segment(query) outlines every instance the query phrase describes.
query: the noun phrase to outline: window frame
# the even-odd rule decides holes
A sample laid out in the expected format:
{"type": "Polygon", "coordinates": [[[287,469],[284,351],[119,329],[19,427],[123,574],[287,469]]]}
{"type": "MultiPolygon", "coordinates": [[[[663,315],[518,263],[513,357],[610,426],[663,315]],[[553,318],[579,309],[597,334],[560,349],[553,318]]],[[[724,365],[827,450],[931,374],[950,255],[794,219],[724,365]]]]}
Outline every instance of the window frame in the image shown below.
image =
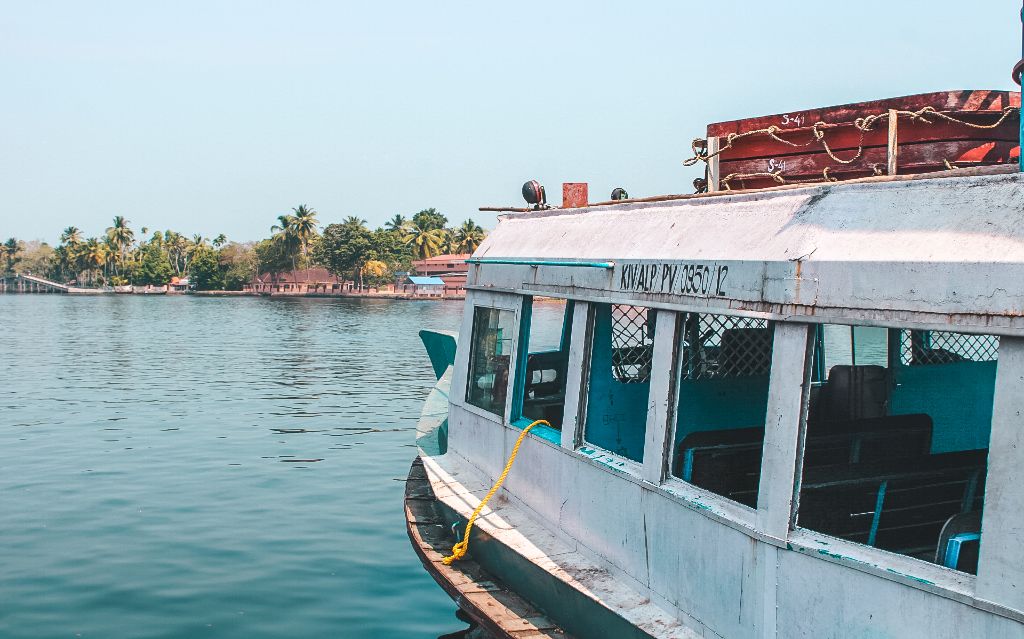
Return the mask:
{"type": "Polygon", "coordinates": [[[459,393],[450,397],[451,403],[476,416],[500,425],[508,424],[512,399],[511,385],[514,381],[513,375],[509,375],[504,406],[501,415],[491,412],[469,403],[467,397],[470,372],[474,317],[477,308],[485,308],[510,312],[514,314],[512,349],[510,361],[510,372],[514,372],[518,364],[520,315],[522,310],[522,305],[515,302],[524,296],[515,294],[475,293],[472,297],[467,299],[460,335],[464,332],[469,336],[464,357],[457,357],[457,371],[460,375],[460,379],[453,379],[453,387],[463,389],[459,393]]]}
{"type": "MultiPolygon", "coordinates": [[[[798,376],[804,379],[798,414],[791,408],[780,413],[791,423],[786,429],[785,452],[796,456],[796,466],[788,483],[782,476],[769,501],[759,494],[757,511],[690,484],[665,472],[657,482],[645,476],[644,469],[650,453],[656,453],[659,462],[668,465],[669,448],[675,437],[677,407],[673,404],[665,422],[663,450],[645,449],[643,465],[599,447],[585,440],[585,423],[588,410],[596,304],[607,303],[644,304],[637,300],[573,298],[577,308],[572,327],[573,349],[579,351],[580,366],[575,425],[567,423],[563,426],[561,450],[574,458],[656,492],[683,507],[761,542],[921,590],[977,608],[1005,611],[1001,614],[1015,619],[1017,614],[1003,595],[985,598],[993,603],[978,602],[979,582],[988,579],[983,550],[977,576],[908,556],[901,555],[796,526],[807,423],[808,398],[816,362],[814,342],[824,322],[795,317],[774,317],[773,354],[769,373],[772,384],[782,372],[787,378],[798,376]],[[787,366],[777,360],[779,328],[794,325],[806,327],[807,348],[801,365],[787,366]],[[780,528],[767,520],[779,520],[780,528]]],[[[958,331],[1000,336],[997,378],[1024,377],[1024,360],[1010,371],[1001,351],[1014,337],[1002,331],[964,330],[958,331]]],[[[865,322],[850,318],[829,318],[829,323],[850,323],[898,331],[904,329],[941,331],[950,327],[865,322]]],[[[998,513],[986,503],[983,526],[991,537],[990,520],[1004,528],[1006,513],[998,513]]],[[[679,379],[681,363],[674,334],[671,370],[673,389],[679,379]]],[[[993,410],[993,441],[1009,400],[1000,404],[998,395],[993,410]]],[[[679,319],[686,312],[707,312],[707,309],[683,309],[652,304],[660,312],[674,312],[679,319]]],[[[995,476],[995,467],[990,462],[985,483],[990,484],[1006,474],[1005,467],[995,476]]],[[[767,423],[772,423],[773,390],[770,390],[767,423]]],[[[571,375],[567,385],[566,415],[572,410],[569,403],[571,375]]],[[[763,452],[763,470],[769,463],[780,466],[781,460],[770,461],[763,452]]],[[[890,345],[888,349],[890,365],[899,352],[890,345]]],[[[761,314],[740,312],[729,315],[752,316],[761,314]]],[[[515,358],[522,352],[516,345],[515,358]]],[[[1018,456],[1024,458],[1024,446],[1018,456]]],[[[1023,398],[1015,404],[1024,405],[1023,398]]]]}
{"type": "Polygon", "coordinates": [[[765,435],[761,449],[762,477],[766,458],[765,447],[769,445],[768,436],[768,411],[771,406],[772,380],[775,375],[776,328],[785,322],[754,315],[723,312],[718,309],[684,310],[676,312],[675,327],[672,345],[672,376],[669,396],[670,406],[664,451],[662,485],[688,500],[704,505],[713,503],[720,516],[730,518],[743,526],[756,529],[757,513],[762,510],[760,479],[758,487],[757,506],[752,507],[690,482],[674,474],[672,468],[678,430],[680,386],[687,380],[687,360],[683,357],[682,340],[686,315],[713,315],[749,319],[764,319],[771,335],[771,345],[768,370],[768,396],[766,400],[766,416],[764,422],[765,435]]]}
{"type": "MultiPolygon", "coordinates": [[[[536,297],[532,295],[521,295],[522,299],[515,343],[514,374],[511,378],[512,387],[509,423],[512,427],[521,430],[529,426],[534,420],[523,415],[526,389],[526,378],[533,315],[533,303],[536,297]],[[519,353],[524,353],[526,357],[519,357],[519,353]]],[[[568,298],[549,296],[553,299],[564,300],[566,311],[563,315],[559,347],[556,351],[537,351],[539,352],[559,352],[566,351],[571,342],[574,315],[576,311],[576,300],[568,298]]],[[[562,430],[539,424],[531,430],[530,434],[558,445],[562,443],[562,430]]],[[[565,417],[568,413],[570,396],[567,375],[562,429],[566,428],[565,417]]]]}
{"type": "MultiPolygon", "coordinates": [[[[648,454],[647,441],[652,412],[651,405],[652,379],[647,380],[648,388],[647,410],[644,416],[644,449],[640,460],[635,460],[605,448],[587,439],[587,424],[590,412],[590,394],[594,369],[594,340],[596,336],[597,314],[599,305],[616,306],[633,306],[657,311],[656,316],[667,312],[664,308],[633,301],[620,302],[605,300],[587,301],[586,329],[584,333],[584,353],[575,430],[572,437],[573,449],[580,457],[604,466],[613,467],[619,472],[624,471],[638,479],[643,478],[643,470],[648,454]]],[[[656,336],[651,348],[656,352],[658,343],[656,336]]],[[[676,359],[673,345],[672,360],[673,369],[676,359]]],[[[614,350],[614,337],[611,345],[614,350]]],[[[652,356],[652,373],[654,361],[652,356]]]]}
{"type": "MultiPolygon", "coordinates": [[[[935,594],[974,605],[974,597],[984,565],[979,557],[978,574],[972,574],[922,559],[834,536],[827,533],[799,526],[800,495],[802,487],[804,470],[803,460],[807,429],[808,411],[806,405],[800,416],[799,430],[798,469],[793,487],[794,499],[787,539],[790,548],[801,553],[923,589],[935,594]]],[[[924,328],[883,324],[844,324],[845,319],[839,318],[826,323],[835,325],[884,328],[887,332],[886,342],[887,354],[886,366],[890,385],[894,384],[896,368],[910,366],[902,362],[901,347],[902,333],[907,330],[930,332],[965,332],[947,330],[951,328],[924,328]]],[[[819,356],[818,347],[824,347],[822,336],[825,323],[815,323],[813,327],[812,351],[805,364],[807,378],[813,384],[822,384],[823,379],[815,380],[814,375],[824,372],[824,352],[819,356]]],[[[972,334],[996,336],[999,340],[996,349],[996,386],[1000,381],[999,355],[1007,335],[972,330],[972,334]]],[[[991,440],[997,427],[1000,407],[996,398],[993,402],[989,454],[991,453],[991,440]]],[[[993,478],[991,464],[988,457],[985,470],[986,494],[993,478]]],[[[982,524],[984,530],[989,508],[985,507],[982,524]]],[[[1004,371],[1004,375],[1013,375],[1014,371],[1004,371]]],[[[1015,373],[1024,377],[1024,369],[1015,373]]]]}
{"type": "MultiPolygon", "coordinates": [[[[793,424],[787,425],[786,451],[795,455],[797,465],[790,482],[780,479],[770,502],[760,494],[756,511],[667,474],[656,482],[644,476],[642,465],[591,444],[584,439],[591,370],[595,307],[601,303],[646,304],[641,300],[573,297],[577,309],[571,329],[580,367],[576,407],[570,407],[572,374],[567,381],[566,414],[575,413],[576,422],[563,425],[561,450],[569,456],[652,491],[700,515],[764,543],[864,573],[1014,619],[1021,619],[1021,608],[999,580],[1006,575],[1024,575],[1024,559],[1016,559],[998,572],[991,566],[999,556],[988,560],[983,548],[976,576],[909,556],[905,556],[796,526],[807,423],[807,405],[805,401],[797,419],[791,417],[792,411],[781,413],[793,424]],[[783,519],[784,526],[777,532],[764,518],[764,509],[773,509],[771,519],[783,519]]],[[[1002,353],[1012,342],[1022,342],[1016,348],[1024,353],[1024,337],[1016,337],[1005,330],[976,327],[954,327],[849,318],[829,317],[827,322],[879,327],[896,331],[907,329],[989,334],[1000,337],[996,385],[1024,378],[1024,354],[1013,365],[1002,353]]],[[[516,312],[513,364],[518,370],[520,353],[522,298],[530,292],[506,293],[471,290],[470,305],[497,308],[516,312]]],[[[820,318],[771,316],[776,323],[775,346],[780,326],[799,324],[807,327],[810,348],[798,369],[806,378],[806,391],[814,384],[814,334],[825,322],[820,318]]],[[[997,391],[992,420],[992,440],[1014,436],[1024,440],[1024,434],[1006,433],[1012,407],[1024,407],[1024,398],[1000,397],[997,391]]],[[[1008,522],[1018,511],[998,513],[987,497],[983,525],[989,540],[993,534],[1008,535],[1008,522]]],[[[995,466],[990,457],[985,484],[1009,485],[1007,480],[1024,474],[1024,464],[995,466]]],[[[664,449],[645,448],[644,463],[653,452],[667,465],[668,449],[675,437],[676,407],[669,411],[664,432],[664,449]]],[[[708,312],[703,308],[680,308],[676,305],[650,304],[663,313],[708,312]]],[[[778,366],[774,345],[770,373],[772,382],[782,371],[791,378],[793,371],[778,366]]],[[[497,418],[459,400],[452,403],[495,423],[497,418]]],[[[1024,460],[1024,445],[1019,451],[999,453],[1004,459],[1024,460]]],[[[507,394],[505,427],[511,427],[511,393],[507,394]]],[[[679,359],[674,352],[671,375],[679,375],[679,359]]],[[[468,353],[456,372],[465,375],[468,368],[468,353]]],[[[899,351],[889,345],[890,368],[899,351]]],[[[729,314],[752,316],[762,314],[741,312],[729,314]]],[[[773,415],[770,411],[765,422],[772,423],[773,415]]],[[[763,468],[770,462],[766,455],[762,460],[763,468]]],[[[769,412],[773,404],[770,390],[769,412]]]]}

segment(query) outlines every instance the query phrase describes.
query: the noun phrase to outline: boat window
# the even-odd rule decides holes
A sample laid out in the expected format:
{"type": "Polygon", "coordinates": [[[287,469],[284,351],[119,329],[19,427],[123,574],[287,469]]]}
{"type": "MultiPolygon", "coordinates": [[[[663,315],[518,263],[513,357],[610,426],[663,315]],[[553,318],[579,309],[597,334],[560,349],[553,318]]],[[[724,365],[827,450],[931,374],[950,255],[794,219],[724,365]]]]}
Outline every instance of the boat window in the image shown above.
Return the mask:
{"type": "Polygon", "coordinates": [[[642,462],[648,403],[656,310],[641,307],[624,305],[595,304],[594,321],[584,437],[586,442],[638,462],[642,462]]]}
{"type": "Polygon", "coordinates": [[[472,337],[470,346],[469,365],[466,396],[466,402],[499,416],[503,416],[507,393],[509,367],[514,337],[513,333],[514,313],[509,310],[485,307],[476,307],[473,314],[472,337]]]}
{"type": "Polygon", "coordinates": [[[900,333],[901,359],[903,365],[926,365],[941,364],[962,361],[973,361],[977,362],[994,361],[997,355],[999,341],[998,337],[990,335],[979,335],[932,331],[915,331],[905,330],[900,333]]]}
{"type": "Polygon", "coordinates": [[[560,431],[563,419],[569,351],[574,304],[570,301],[538,298],[526,299],[523,316],[530,319],[523,324],[527,333],[528,355],[525,361],[525,369],[521,373],[521,390],[517,389],[516,418],[521,417],[528,421],[544,419],[555,429],[560,431]]]}
{"type": "Polygon", "coordinates": [[[682,316],[679,334],[680,365],[672,469],[673,475],[695,485],[749,506],[756,507],[761,465],[774,325],[763,319],[689,313],[682,316]]]}
{"type": "Polygon", "coordinates": [[[813,365],[813,386],[809,406],[797,524],[808,529],[972,573],[977,569],[998,347],[998,336],[827,325],[818,328],[813,365]]]}

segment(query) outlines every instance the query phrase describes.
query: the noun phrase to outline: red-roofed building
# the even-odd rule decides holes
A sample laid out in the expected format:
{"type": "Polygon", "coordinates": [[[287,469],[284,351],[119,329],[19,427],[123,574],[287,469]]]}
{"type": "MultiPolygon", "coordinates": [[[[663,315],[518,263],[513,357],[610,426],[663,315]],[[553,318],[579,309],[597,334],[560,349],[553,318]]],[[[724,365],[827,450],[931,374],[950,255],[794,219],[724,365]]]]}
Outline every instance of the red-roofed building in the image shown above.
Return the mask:
{"type": "Polygon", "coordinates": [[[351,284],[332,274],[323,267],[311,267],[307,269],[278,273],[263,273],[249,284],[244,285],[243,290],[256,293],[267,294],[298,294],[315,293],[328,294],[332,293],[339,294],[350,289],[351,284]]]}
{"type": "Polygon", "coordinates": [[[419,275],[433,277],[438,277],[445,282],[444,292],[445,296],[464,295],[468,272],[466,261],[472,254],[445,254],[421,260],[417,260],[412,263],[414,271],[419,275]]]}

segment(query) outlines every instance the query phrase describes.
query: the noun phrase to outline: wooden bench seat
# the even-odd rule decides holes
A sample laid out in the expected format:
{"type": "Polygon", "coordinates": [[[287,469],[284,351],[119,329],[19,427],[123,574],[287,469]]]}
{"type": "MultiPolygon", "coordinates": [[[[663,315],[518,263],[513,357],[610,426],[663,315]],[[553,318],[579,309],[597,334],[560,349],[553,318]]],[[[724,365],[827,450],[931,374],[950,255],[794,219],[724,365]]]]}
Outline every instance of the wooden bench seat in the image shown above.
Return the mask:
{"type": "MultiPolygon", "coordinates": [[[[827,430],[810,425],[805,447],[804,468],[842,464],[858,464],[862,461],[875,461],[913,459],[928,455],[931,447],[932,421],[927,415],[916,414],[829,423],[827,430]]],[[[679,445],[673,471],[684,480],[753,507],[756,503],[764,433],[764,428],[737,429],[699,432],[688,435],[679,445]]]]}
{"type": "Polygon", "coordinates": [[[983,498],[987,449],[934,455],[895,463],[891,460],[842,466],[824,466],[805,470],[800,492],[798,526],[872,546],[933,561],[942,526],[952,515],[981,509],[983,498]]]}

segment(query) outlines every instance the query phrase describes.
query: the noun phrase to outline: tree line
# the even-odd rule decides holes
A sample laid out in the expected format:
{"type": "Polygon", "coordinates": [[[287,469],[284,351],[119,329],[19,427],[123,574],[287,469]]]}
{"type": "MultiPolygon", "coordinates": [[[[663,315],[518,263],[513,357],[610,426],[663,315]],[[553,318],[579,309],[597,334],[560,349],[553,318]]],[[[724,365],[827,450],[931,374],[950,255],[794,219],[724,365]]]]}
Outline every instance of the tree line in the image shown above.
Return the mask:
{"type": "Polygon", "coordinates": [[[0,267],[6,273],[17,272],[33,274],[78,286],[167,285],[174,277],[187,278],[196,290],[239,290],[262,272],[276,276],[285,272],[321,267],[361,288],[378,287],[393,280],[396,273],[410,271],[414,260],[450,253],[473,253],[487,233],[470,218],[457,227],[448,226],[448,218],[433,208],[425,209],[408,218],[398,213],[383,226],[371,231],[365,220],[355,216],[321,227],[316,210],[303,204],[277,218],[269,237],[253,242],[232,242],[222,234],[210,239],[197,234],[189,237],[171,230],[161,231],[141,227],[138,235],[124,216],[115,216],[103,236],[85,238],[79,228],[72,226],[65,228],[56,247],[40,241],[21,241],[13,237],[0,244],[0,267]]]}

